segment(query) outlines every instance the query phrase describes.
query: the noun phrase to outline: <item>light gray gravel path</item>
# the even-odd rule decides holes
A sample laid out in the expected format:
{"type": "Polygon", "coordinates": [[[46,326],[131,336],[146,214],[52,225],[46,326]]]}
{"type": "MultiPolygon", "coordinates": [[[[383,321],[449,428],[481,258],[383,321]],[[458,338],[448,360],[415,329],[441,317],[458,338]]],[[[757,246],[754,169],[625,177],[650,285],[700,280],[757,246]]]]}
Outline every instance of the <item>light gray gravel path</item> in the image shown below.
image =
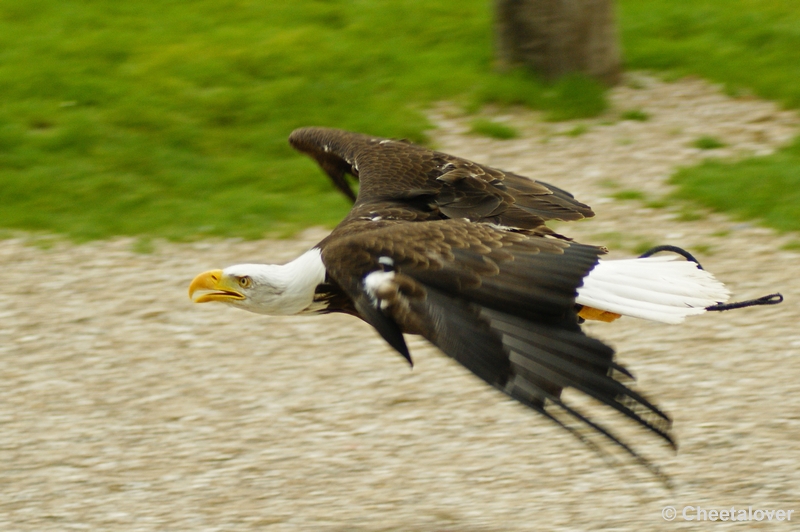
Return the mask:
{"type": "Polygon", "coordinates": [[[499,115],[526,132],[522,139],[502,142],[462,135],[467,122],[443,106],[435,112],[440,149],[556,183],[597,208],[596,219],[559,227],[579,241],[610,246],[615,257],[629,255],[647,243],[672,243],[688,248],[742,300],[779,290],[787,297],[783,305],[699,317],[678,328],[630,319],[590,326],[588,331],[618,348],[620,359],[639,376],[639,385],[673,416],[680,449],[676,455],[639,430],[623,430],[628,440],[671,475],[676,487],[670,492],[634,464],[614,469],[560,428],[493,391],[419,339],[410,341],[416,364],[412,372],[366,325],[342,316],[270,318],[212,305],[191,305],[185,290],[197,272],[242,261],[286,261],[318,241],[325,232],[313,229],[291,241],[226,241],[157,245],[153,254],[135,254],[131,240],[39,248],[26,235],[0,242],[0,530],[276,530],[668,530],[737,527],[782,530],[800,522],[800,254],[780,249],[791,238],[714,214],[686,223],[677,211],[645,209],[642,202],[612,200],[614,191],[634,189],[655,197],[667,191],[664,181],[675,166],[694,163],[707,154],[689,146],[696,137],[710,134],[728,143],[721,156],[768,152],[797,133],[798,118],[757,100],[730,100],[699,80],[665,84],[641,77],[634,88],[616,89],[614,111],[602,119],[584,122],[589,131],[576,137],[561,134],[577,124],[546,124],[527,111],[499,115]],[[722,509],[734,507],[796,510],[792,523],[694,523],[661,519],[666,505],[722,509]],[[652,116],[647,122],[613,121],[621,110],[640,108],[652,116]]]}

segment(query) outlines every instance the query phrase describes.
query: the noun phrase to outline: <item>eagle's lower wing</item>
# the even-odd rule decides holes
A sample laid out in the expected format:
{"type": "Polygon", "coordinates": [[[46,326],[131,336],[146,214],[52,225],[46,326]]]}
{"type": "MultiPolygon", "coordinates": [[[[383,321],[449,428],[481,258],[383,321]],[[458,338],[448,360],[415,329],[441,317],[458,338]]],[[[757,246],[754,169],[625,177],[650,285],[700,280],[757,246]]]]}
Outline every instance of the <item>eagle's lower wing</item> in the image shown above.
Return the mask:
{"type": "Polygon", "coordinates": [[[355,302],[363,318],[377,328],[392,346],[408,357],[400,331],[420,334],[486,381],[519,401],[551,417],[547,405],[555,405],[639,456],[608,430],[588,419],[562,401],[562,389],[572,387],[621,412],[674,445],[670,433],[670,419],[642,395],[624,384],[632,379],[628,370],[614,362],[614,350],[581,332],[575,313],[575,294],[585,275],[593,268],[601,251],[597,248],[541,237],[500,230],[485,224],[473,224],[458,219],[420,224],[398,224],[330,241],[323,250],[323,259],[329,272],[355,302]]]}
{"type": "Polygon", "coordinates": [[[392,140],[333,129],[312,127],[295,130],[288,140],[294,148],[312,157],[326,172],[341,191],[358,205],[387,201],[408,201],[411,209],[413,201],[422,198],[444,218],[466,218],[472,221],[487,221],[512,227],[532,229],[541,226],[547,220],[574,220],[593,216],[592,208],[576,200],[571,194],[554,186],[446,154],[430,150],[406,141],[392,140]],[[357,199],[346,178],[347,173],[360,179],[357,199]]]}

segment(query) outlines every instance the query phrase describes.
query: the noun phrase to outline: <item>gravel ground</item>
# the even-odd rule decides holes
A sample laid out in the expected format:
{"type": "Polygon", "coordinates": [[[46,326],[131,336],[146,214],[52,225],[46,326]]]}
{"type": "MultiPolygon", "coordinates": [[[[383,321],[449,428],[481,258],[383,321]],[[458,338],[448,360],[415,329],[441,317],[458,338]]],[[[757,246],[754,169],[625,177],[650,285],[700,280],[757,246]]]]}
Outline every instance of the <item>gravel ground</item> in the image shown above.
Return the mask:
{"type": "Polygon", "coordinates": [[[708,213],[688,222],[678,209],[646,209],[643,202],[612,200],[614,191],[636,189],[655,199],[668,190],[665,180],[673,168],[707,157],[767,153],[797,133],[798,117],[755,99],[729,99],[704,82],[690,80],[667,84],[638,76],[629,86],[614,90],[614,110],[602,119],[582,122],[587,131],[572,137],[576,124],[546,124],[536,114],[520,111],[497,116],[525,132],[521,139],[500,142],[464,135],[468,123],[444,106],[435,112],[438,146],[445,151],[554,182],[595,207],[597,218],[559,228],[579,241],[610,246],[613,256],[628,256],[649,243],[673,243],[690,249],[742,300],[781,290],[785,304],[702,316],[678,327],[627,319],[588,327],[590,333],[614,345],[645,391],[672,415],[681,449],[675,454],[644,432],[621,423],[624,436],[673,478],[671,491],[611,447],[615,468],[563,430],[490,389],[418,338],[409,342],[417,363],[412,372],[365,324],[344,316],[270,318],[213,305],[192,305],[185,294],[189,281],[199,271],[243,261],[285,261],[317,242],[325,232],[313,229],[290,241],[214,241],[180,245],[159,243],[151,254],[136,253],[134,241],[125,239],[74,246],[57,242],[46,250],[29,235],[1,241],[0,346],[0,530],[587,530],[667,530],[735,526],[741,523],[666,522],[661,515],[664,506],[796,510],[791,522],[750,522],[745,528],[784,529],[800,520],[800,283],[800,254],[780,249],[791,237],[708,213]],[[718,137],[728,146],[712,153],[690,147],[701,134],[718,137]],[[626,109],[640,109],[651,115],[648,121],[613,121],[626,109]]]}

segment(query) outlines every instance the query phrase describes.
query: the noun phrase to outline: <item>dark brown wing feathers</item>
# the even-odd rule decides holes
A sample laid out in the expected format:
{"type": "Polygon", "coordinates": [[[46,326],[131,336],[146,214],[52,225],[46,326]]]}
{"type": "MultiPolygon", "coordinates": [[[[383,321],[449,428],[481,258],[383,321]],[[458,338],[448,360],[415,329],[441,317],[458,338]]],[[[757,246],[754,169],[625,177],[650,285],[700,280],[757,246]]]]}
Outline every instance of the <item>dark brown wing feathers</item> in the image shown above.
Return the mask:
{"type": "Polygon", "coordinates": [[[292,132],[289,142],[296,149],[315,159],[344,194],[354,200],[354,195],[346,179],[346,173],[358,178],[360,186],[356,205],[391,200],[428,196],[429,204],[437,208],[442,218],[467,218],[473,221],[486,221],[514,227],[530,229],[540,226],[547,220],[574,220],[593,216],[592,208],[579,202],[570,194],[554,186],[446,154],[430,150],[411,143],[326,128],[303,128],[292,132]]]}
{"type": "Polygon", "coordinates": [[[345,195],[355,198],[345,175],[357,177],[360,185],[353,209],[341,224],[319,245],[332,289],[320,295],[337,304],[329,310],[355,313],[372,325],[402,356],[411,359],[401,333],[420,334],[487,382],[563,425],[547,407],[552,405],[613,440],[650,468],[649,464],[611,432],[563,402],[562,390],[570,386],[604,403],[672,443],[669,418],[641,394],[630,388],[631,373],[615,362],[613,349],[581,332],[574,302],[579,287],[604,250],[570,242],[543,225],[547,219],[572,220],[593,216],[591,209],[557,187],[407,143],[325,128],[304,128],[291,133],[290,144],[315,159],[345,195]]]}
{"type": "MultiPolygon", "coordinates": [[[[405,332],[420,334],[489,383],[541,412],[551,402],[583,421],[578,412],[561,402],[561,391],[571,386],[614,408],[674,444],[669,434],[670,419],[644,397],[624,384],[620,379],[629,380],[630,373],[613,361],[615,351],[599,341],[582,334],[575,313],[576,288],[604,251],[600,249],[544,236],[507,231],[485,224],[477,224],[462,220],[444,220],[424,224],[400,222],[346,236],[335,237],[322,246],[323,259],[330,274],[346,292],[366,302],[364,280],[371,272],[385,270],[389,262],[397,282],[387,288],[373,304],[405,332]]],[[[598,425],[599,430],[631,451],[609,431],[598,425]]],[[[397,338],[386,339],[397,348],[397,338]]],[[[404,343],[398,350],[407,353],[404,343]]]]}

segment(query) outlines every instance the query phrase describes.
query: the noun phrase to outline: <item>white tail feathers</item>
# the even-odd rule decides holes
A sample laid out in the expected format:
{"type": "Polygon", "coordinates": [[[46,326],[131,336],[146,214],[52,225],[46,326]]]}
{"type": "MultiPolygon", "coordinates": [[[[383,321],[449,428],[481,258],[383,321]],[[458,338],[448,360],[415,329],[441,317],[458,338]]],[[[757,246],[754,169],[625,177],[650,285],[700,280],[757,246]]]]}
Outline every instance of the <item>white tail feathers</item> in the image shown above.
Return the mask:
{"type": "Polygon", "coordinates": [[[622,260],[600,261],[588,274],[578,292],[577,303],[582,305],[623,315],[667,323],[682,323],[687,315],[702,314],[707,307],[729,300],[730,292],[712,274],[698,268],[697,264],[670,255],[622,260]]]}

